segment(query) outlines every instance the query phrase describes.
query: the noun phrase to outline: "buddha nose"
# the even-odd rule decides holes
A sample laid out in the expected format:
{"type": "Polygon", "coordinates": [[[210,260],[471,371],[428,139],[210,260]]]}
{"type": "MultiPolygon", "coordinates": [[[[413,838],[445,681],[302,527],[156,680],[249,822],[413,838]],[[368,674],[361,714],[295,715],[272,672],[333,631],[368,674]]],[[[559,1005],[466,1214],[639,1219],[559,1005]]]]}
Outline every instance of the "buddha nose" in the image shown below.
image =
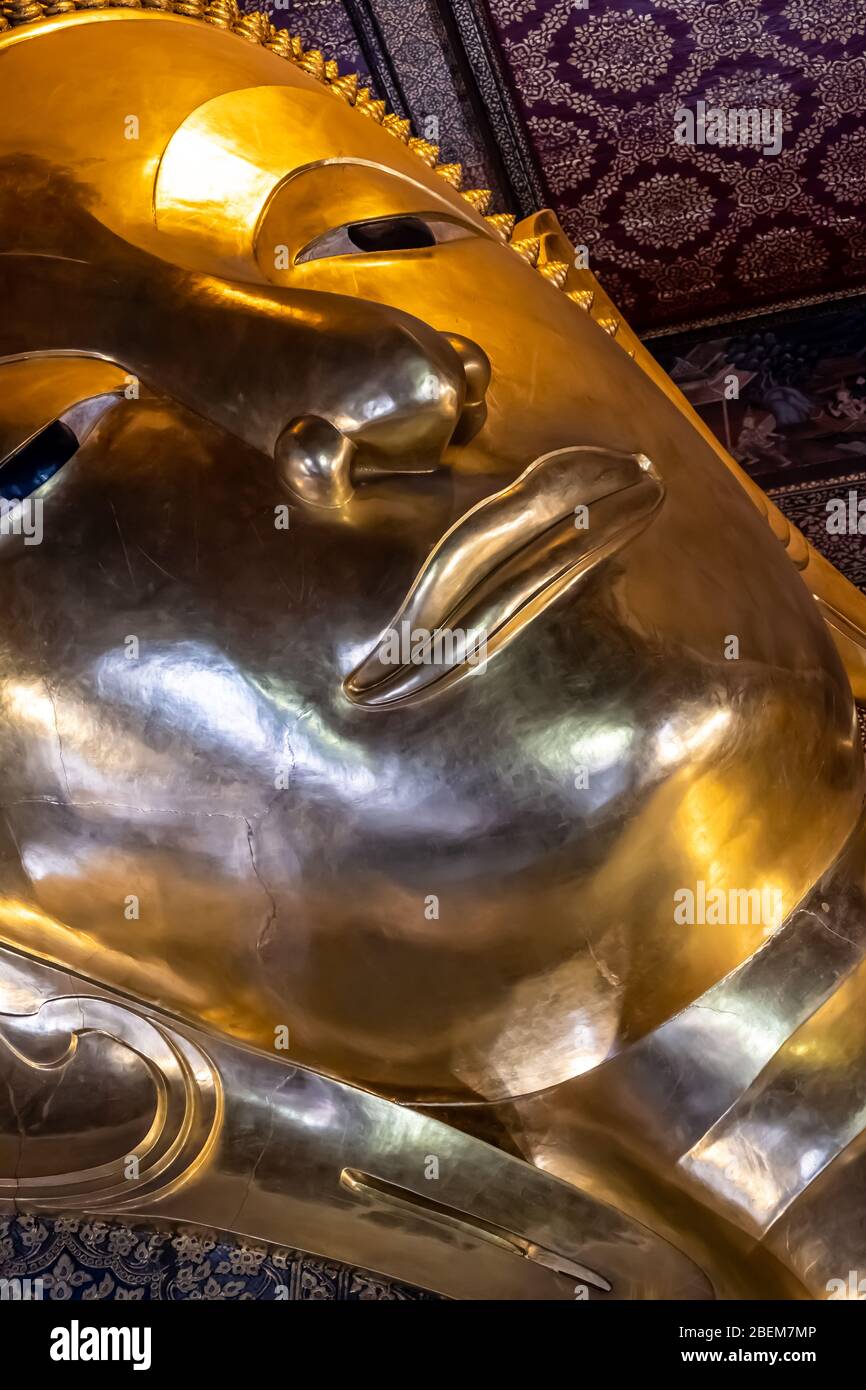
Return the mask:
{"type": "Polygon", "coordinates": [[[362,393],[355,399],[354,415],[348,419],[346,411],[327,410],[292,418],[273,447],[278,476],[285,487],[312,506],[331,508],[344,506],[362,483],[431,472],[441,465],[443,450],[450,444],[464,444],[478,432],[487,416],[486,393],[490,379],[490,362],[478,344],[461,334],[435,331],[425,325],[419,333],[417,325],[401,336],[388,362],[387,410],[367,409],[367,397],[379,399],[375,351],[368,355],[362,393]],[[400,378],[393,373],[393,362],[403,364],[400,378]]]}
{"type": "Polygon", "coordinates": [[[482,427],[487,414],[486,395],[491,376],[491,367],[488,357],[478,344],[464,335],[446,332],[442,334],[461,362],[466,383],[466,388],[463,408],[454,430],[451,442],[457,444],[465,443],[475,436],[482,427]]]}

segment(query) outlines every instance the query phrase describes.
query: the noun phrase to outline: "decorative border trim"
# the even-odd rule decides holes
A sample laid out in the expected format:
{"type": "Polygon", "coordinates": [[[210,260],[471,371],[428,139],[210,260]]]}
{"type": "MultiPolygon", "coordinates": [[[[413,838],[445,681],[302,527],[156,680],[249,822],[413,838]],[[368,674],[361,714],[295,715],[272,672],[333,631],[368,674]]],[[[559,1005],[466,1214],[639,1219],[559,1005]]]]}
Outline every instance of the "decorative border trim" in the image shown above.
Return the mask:
{"type": "Polygon", "coordinates": [[[642,342],[663,338],[685,336],[702,329],[773,317],[787,312],[794,313],[801,308],[824,305],[832,306],[848,300],[866,300],[866,284],[854,288],[783,301],[733,314],[729,313],[674,325],[654,328],[637,332],[642,342]]]}
{"type": "Polygon", "coordinates": [[[376,91],[399,117],[412,119],[412,113],[370,0],[344,0],[345,9],[368,67],[376,91]]]}
{"type": "Polygon", "coordinates": [[[862,482],[866,477],[866,472],[862,469],[853,473],[829,478],[803,479],[794,483],[776,485],[766,488],[767,496],[774,496],[795,495],[827,488],[844,486],[851,483],[862,482]]]}
{"type": "Polygon", "coordinates": [[[443,24],[471,100],[483,139],[492,160],[501,169],[503,185],[514,210],[526,216],[551,202],[542,171],[529,140],[511,83],[510,75],[499,53],[497,41],[484,0],[432,0],[443,24]]]}

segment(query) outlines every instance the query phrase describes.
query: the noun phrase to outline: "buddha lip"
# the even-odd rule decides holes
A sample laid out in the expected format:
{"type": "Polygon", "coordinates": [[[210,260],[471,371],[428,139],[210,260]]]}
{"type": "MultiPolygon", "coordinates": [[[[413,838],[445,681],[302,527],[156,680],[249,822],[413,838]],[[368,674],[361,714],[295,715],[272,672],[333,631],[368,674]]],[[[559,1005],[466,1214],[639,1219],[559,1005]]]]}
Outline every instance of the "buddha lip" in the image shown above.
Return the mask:
{"type": "Polygon", "coordinates": [[[449,529],[427,557],[395,617],[367,656],[344,681],[344,692],[353,703],[370,708],[386,708],[427,698],[486,665],[486,661],[563,593],[603,560],[620,549],[647,526],[664,498],[664,486],[656,468],[646,456],[587,446],[561,449],[538,458],[511,484],[475,505],[449,529]]]}

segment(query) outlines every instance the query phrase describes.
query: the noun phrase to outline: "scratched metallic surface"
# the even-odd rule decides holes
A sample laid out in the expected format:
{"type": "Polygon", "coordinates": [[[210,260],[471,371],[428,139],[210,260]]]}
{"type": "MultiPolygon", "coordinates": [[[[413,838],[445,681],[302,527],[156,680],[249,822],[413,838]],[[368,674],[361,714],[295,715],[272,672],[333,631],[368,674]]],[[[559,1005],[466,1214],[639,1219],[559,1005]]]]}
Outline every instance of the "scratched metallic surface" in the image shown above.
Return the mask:
{"type": "Polygon", "coordinates": [[[288,1243],[456,1296],[568,1296],[588,1271],[599,1297],[820,1293],[819,1227],[796,1215],[859,1132],[857,1018],[863,770],[852,691],[866,691],[866,604],[738,470],[641,347],[545,211],[513,229],[483,218],[484,196],[455,187],[453,171],[309,55],[268,50],[267,21],[224,25],[126,9],[25,22],[0,35],[0,295],[0,489],[40,431],[64,420],[79,447],[38,491],[45,536],[0,535],[2,824],[0,828],[0,977],[14,981],[0,1051],[13,1079],[1,1174],[11,1202],[141,1213],[288,1243]],[[482,626],[489,659],[473,667],[460,646],[430,664],[381,667],[379,638],[404,615],[430,629],[482,626]],[[674,920],[675,893],[699,882],[724,892],[768,888],[779,895],[778,922],[685,927],[674,920]],[[79,1157],[59,1154],[46,1099],[61,1067],[79,1157]],[[131,1145],[153,1157],[128,1193],[114,1169],[131,1145]],[[418,1165],[429,1153],[448,1160],[433,1197],[418,1165]],[[96,1078],[114,1097],[111,1115],[91,1109],[96,1078]],[[71,85],[59,76],[81,70],[103,78],[71,85]]]}

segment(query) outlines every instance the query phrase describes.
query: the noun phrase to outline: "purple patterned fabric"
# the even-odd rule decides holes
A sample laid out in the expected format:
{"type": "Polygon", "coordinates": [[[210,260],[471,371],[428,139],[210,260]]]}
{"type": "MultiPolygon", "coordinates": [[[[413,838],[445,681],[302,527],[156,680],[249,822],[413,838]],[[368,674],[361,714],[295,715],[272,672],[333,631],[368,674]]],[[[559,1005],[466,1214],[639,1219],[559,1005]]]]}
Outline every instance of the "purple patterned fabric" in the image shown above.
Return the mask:
{"type": "Polygon", "coordinates": [[[861,0],[511,0],[486,0],[555,208],[572,240],[589,248],[591,266],[636,327],[691,322],[812,295],[824,296],[866,284],[866,231],[861,214],[866,190],[866,4],[861,0]],[[777,155],[764,155],[758,146],[677,145],[674,136],[676,109],[701,101],[720,108],[756,108],[782,112],[782,148],[777,155]]]}
{"type": "Polygon", "coordinates": [[[360,1269],[320,1259],[295,1250],[268,1247],[228,1237],[217,1237],[201,1229],[157,1230],[146,1225],[80,1215],[67,1217],[19,1214],[0,1217],[0,1282],[0,1304],[20,1298],[51,1301],[308,1301],[438,1301],[440,1297],[360,1269]]]}

